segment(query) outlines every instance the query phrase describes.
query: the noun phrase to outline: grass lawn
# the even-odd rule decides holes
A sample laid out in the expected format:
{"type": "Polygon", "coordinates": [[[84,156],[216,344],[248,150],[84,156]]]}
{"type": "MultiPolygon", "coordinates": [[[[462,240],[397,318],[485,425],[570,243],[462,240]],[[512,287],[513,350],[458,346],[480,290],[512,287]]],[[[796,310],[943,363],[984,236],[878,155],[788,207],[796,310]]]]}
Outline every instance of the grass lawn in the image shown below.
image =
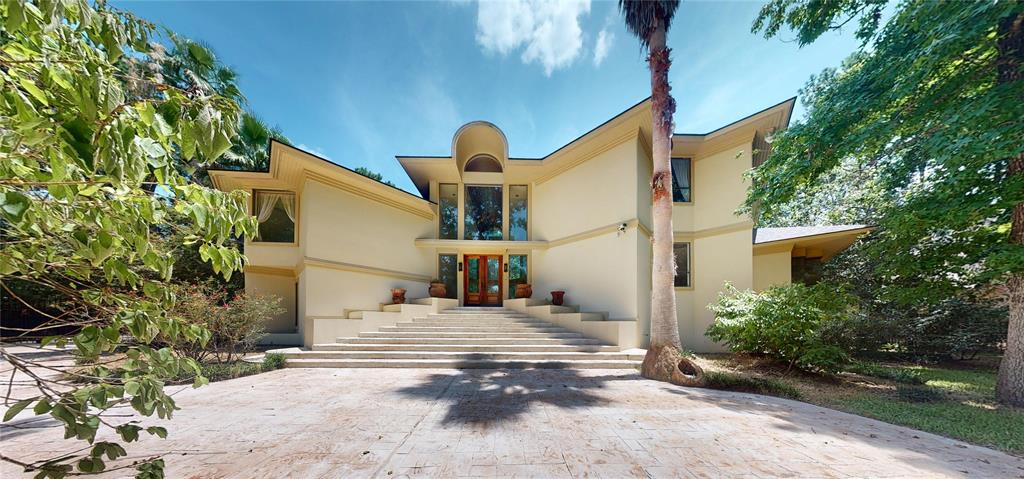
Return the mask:
{"type": "Polygon", "coordinates": [[[707,370],[728,379],[716,378],[715,382],[725,385],[721,389],[741,390],[798,399],[807,402],[1002,450],[1020,456],[1024,456],[1024,409],[1006,407],[995,401],[996,369],[991,361],[968,361],[929,366],[895,363],[859,363],[837,377],[826,377],[790,371],[764,360],[744,355],[698,355],[698,362],[707,370]]]}

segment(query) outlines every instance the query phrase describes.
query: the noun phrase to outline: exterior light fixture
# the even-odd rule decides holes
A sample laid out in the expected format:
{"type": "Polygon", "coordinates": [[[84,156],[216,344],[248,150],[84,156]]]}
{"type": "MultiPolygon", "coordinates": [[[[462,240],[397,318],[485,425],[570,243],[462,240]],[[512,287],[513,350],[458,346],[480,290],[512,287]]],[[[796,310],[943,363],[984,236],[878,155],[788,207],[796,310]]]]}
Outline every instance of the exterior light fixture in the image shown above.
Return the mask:
{"type": "Polygon", "coordinates": [[[458,271],[461,272],[463,271],[463,264],[462,262],[458,262],[458,271]]]}
{"type": "Polygon", "coordinates": [[[508,271],[508,263],[504,263],[503,268],[503,270],[506,274],[508,271]]]}

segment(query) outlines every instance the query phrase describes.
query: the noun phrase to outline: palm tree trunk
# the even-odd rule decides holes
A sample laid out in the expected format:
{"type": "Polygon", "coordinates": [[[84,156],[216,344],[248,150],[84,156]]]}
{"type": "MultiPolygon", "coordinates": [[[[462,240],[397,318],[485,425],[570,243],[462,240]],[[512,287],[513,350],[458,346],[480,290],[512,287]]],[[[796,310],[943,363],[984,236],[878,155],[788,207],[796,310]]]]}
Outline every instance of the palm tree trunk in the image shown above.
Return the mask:
{"type": "MultiPolygon", "coordinates": [[[[997,381],[997,398],[1004,403],[1024,407],[1024,274],[1014,273],[1006,284],[1009,315],[1007,345],[1000,366],[997,381]]],[[[999,55],[997,62],[999,73],[998,82],[1002,84],[1022,81],[1021,67],[1024,66],[1024,13],[1007,18],[1000,22],[998,47],[999,55]]],[[[1011,243],[1019,247],[1024,247],[1024,204],[1017,204],[1012,213],[1011,243]]],[[[1009,176],[1024,175],[1024,152],[1009,161],[1009,176]]]]}
{"type": "Polygon", "coordinates": [[[663,22],[658,19],[649,40],[649,67],[651,75],[652,105],[652,149],[653,175],[652,179],[653,253],[651,309],[651,335],[650,344],[641,368],[641,373],[644,377],[681,384],[692,384],[700,371],[682,356],[675,297],[674,278],[676,268],[673,249],[672,201],[671,182],[671,141],[675,103],[670,93],[668,71],[671,63],[669,50],[666,45],[666,30],[663,22]]]}

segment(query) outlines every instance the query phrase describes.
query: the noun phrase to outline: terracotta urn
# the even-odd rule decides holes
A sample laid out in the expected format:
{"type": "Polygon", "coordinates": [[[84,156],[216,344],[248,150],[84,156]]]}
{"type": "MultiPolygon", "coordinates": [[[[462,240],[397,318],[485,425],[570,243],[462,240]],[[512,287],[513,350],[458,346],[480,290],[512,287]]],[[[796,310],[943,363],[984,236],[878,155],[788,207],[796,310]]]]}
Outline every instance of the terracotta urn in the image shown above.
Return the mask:
{"type": "Polygon", "coordinates": [[[557,305],[559,306],[563,304],[564,300],[565,291],[559,291],[551,291],[552,300],[551,300],[553,305],[557,305]]]}
{"type": "Polygon", "coordinates": [[[400,288],[391,288],[392,298],[393,304],[403,304],[406,300],[405,296],[406,292],[406,289],[400,288]]]}
{"type": "Polygon", "coordinates": [[[521,283],[516,285],[515,294],[515,298],[530,298],[532,295],[532,285],[528,283],[521,283]]]}
{"type": "Polygon", "coordinates": [[[431,281],[429,288],[429,296],[436,298],[442,298],[446,297],[446,283],[439,281],[431,281]]]}

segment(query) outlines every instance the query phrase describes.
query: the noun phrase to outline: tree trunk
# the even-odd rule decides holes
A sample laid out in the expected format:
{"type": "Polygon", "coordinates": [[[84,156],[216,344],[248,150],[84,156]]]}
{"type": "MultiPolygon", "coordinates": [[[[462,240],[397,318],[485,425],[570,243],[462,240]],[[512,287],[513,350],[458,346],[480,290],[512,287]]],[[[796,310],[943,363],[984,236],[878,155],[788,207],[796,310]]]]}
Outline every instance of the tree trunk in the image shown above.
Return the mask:
{"type": "Polygon", "coordinates": [[[647,378],[687,385],[696,384],[701,374],[699,369],[682,356],[677,316],[674,285],[675,265],[673,246],[671,171],[671,141],[675,103],[671,96],[668,75],[670,64],[670,51],[666,46],[666,29],[662,20],[658,20],[650,37],[648,62],[651,75],[652,105],[652,150],[653,172],[652,179],[653,253],[650,340],[650,345],[641,368],[641,374],[647,378]]]}
{"type": "MultiPolygon", "coordinates": [[[[1002,402],[1024,408],[1024,273],[1017,272],[1011,276],[1006,284],[1009,315],[1007,345],[999,370],[996,390],[998,399],[1002,402]]],[[[999,25],[998,58],[998,80],[1000,84],[1017,82],[1022,80],[1021,69],[1024,65],[1024,14],[1018,14],[1002,20],[999,25]]],[[[1019,247],[1024,247],[1024,204],[1017,204],[1012,213],[1011,243],[1019,247]]],[[[1008,174],[1013,176],[1024,174],[1024,152],[1010,159],[1008,174]]]]}

